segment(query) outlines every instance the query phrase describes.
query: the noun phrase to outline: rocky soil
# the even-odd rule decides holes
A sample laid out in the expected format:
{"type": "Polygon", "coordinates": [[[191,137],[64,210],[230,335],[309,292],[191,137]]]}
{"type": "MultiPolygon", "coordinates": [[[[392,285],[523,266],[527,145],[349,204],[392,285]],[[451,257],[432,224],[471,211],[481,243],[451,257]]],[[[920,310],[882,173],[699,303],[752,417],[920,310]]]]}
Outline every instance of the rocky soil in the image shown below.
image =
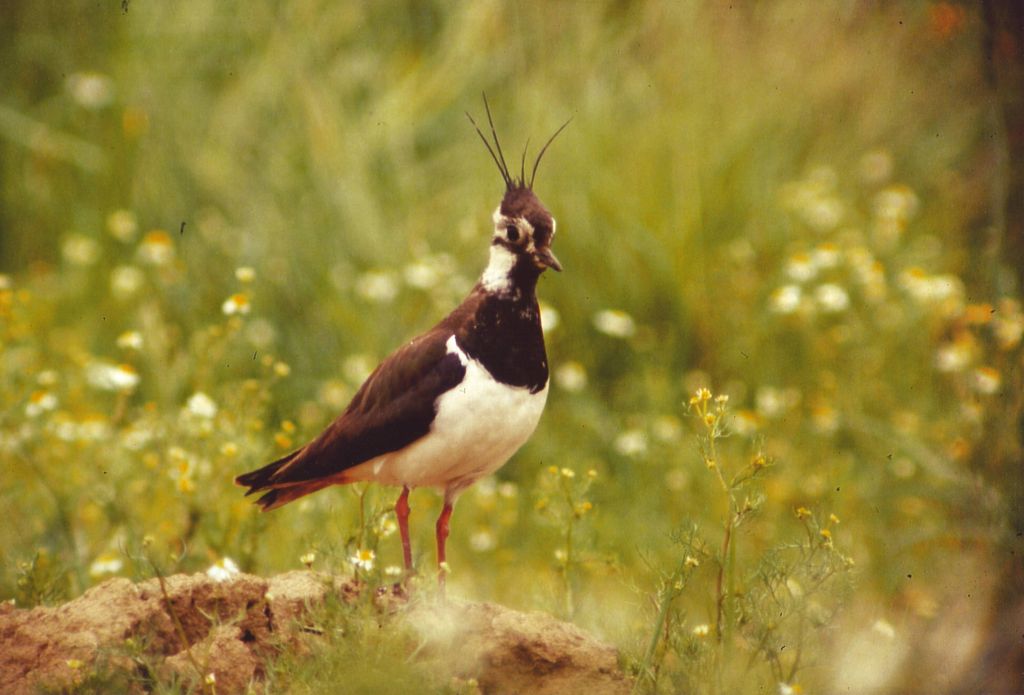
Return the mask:
{"type": "MultiPolygon", "coordinates": [[[[243,692],[262,681],[267,660],[316,636],[302,626],[302,618],[332,592],[350,600],[359,592],[354,586],[311,571],[294,571],[267,579],[243,574],[222,582],[205,575],[176,575],[135,584],[124,578],[110,579],[63,606],[19,609],[9,604],[0,604],[0,692],[13,694],[68,690],[84,685],[99,672],[124,676],[124,682],[139,690],[147,678],[178,678],[201,688],[200,680],[212,672],[218,695],[243,692]]],[[[452,677],[476,680],[482,693],[586,693],[590,695],[625,695],[632,685],[619,668],[617,651],[572,625],[540,613],[523,613],[494,604],[451,601],[441,604],[390,599],[388,607],[422,639],[423,653],[447,652],[452,677]]]]}

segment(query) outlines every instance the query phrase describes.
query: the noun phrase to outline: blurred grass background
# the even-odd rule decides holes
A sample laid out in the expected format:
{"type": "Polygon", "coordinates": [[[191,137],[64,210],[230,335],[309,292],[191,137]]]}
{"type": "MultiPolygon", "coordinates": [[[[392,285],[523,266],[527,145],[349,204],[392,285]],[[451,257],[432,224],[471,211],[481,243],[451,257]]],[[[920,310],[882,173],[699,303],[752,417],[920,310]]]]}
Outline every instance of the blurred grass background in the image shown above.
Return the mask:
{"type": "MultiPolygon", "coordinates": [[[[454,307],[481,271],[501,180],[463,113],[480,114],[486,91],[507,152],[541,142],[570,115],[574,121],[546,155],[535,189],[558,220],[557,253],[567,271],[540,282],[555,387],[536,437],[492,480],[467,493],[453,519],[451,583],[457,595],[560,613],[614,641],[651,691],[781,688],[886,693],[915,676],[924,691],[949,688],[981,642],[1004,507],[978,462],[1012,448],[1022,320],[1011,277],[992,251],[1001,144],[981,51],[982,18],[968,6],[942,2],[445,3],[213,2],[13,3],[0,20],[0,299],[0,498],[9,512],[0,534],[0,596],[29,603],[70,597],[112,574],[146,575],[141,548],[160,548],[176,570],[197,571],[231,557],[247,571],[270,573],[300,566],[300,555],[326,570],[349,571],[353,551],[373,547],[377,580],[400,556],[387,513],[395,491],[336,489],[260,517],[230,480],[316,434],[342,407],[377,359],[454,307]],[[724,496],[696,439],[704,430],[688,403],[700,386],[730,397],[718,465],[731,475],[765,456],[752,487],[724,496]],[[725,557],[722,526],[749,501],[752,505],[725,557]],[[716,639],[717,606],[723,599],[732,632],[716,639]],[[715,577],[720,567],[731,577],[725,599],[715,577]],[[785,619],[770,620],[783,590],[785,619]],[[778,650],[799,634],[795,657],[778,650]]],[[[414,535],[420,566],[430,567],[436,495],[413,495],[414,535]]]]}

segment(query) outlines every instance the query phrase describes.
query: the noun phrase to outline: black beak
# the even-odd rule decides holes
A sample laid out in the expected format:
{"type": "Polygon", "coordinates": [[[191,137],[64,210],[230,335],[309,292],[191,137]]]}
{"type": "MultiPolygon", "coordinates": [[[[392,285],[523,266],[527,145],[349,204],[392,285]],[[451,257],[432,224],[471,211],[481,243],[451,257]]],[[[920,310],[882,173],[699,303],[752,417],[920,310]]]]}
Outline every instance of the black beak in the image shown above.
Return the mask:
{"type": "Polygon", "coordinates": [[[538,266],[542,268],[551,268],[556,271],[561,272],[562,268],[561,264],[551,251],[550,248],[544,248],[542,249],[537,249],[534,254],[534,259],[538,266]]]}

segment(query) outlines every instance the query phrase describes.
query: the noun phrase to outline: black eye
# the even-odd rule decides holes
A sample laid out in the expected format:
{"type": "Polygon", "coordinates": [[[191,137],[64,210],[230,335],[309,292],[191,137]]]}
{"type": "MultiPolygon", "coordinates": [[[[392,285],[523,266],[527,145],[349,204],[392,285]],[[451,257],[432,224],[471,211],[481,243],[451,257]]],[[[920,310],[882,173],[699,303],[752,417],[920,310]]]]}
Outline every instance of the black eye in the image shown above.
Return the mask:
{"type": "Polygon", "coordinates": [[[520,234],[518,228],[513,225],[509,225],[506,229],[507,239],[513,242],[518,241],[520,234]]]}

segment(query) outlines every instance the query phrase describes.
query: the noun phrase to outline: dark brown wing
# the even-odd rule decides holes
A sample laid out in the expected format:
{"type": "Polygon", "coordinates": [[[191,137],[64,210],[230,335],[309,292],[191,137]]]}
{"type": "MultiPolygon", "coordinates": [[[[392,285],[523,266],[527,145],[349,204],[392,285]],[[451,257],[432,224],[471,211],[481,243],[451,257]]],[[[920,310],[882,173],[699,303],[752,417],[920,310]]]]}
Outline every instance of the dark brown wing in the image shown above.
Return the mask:
{"type": "Polygon", "coordinates": [[[238,477],[236,482],[251,488],[247,494],[270,488],[289,486],[335,476],[347,469],[386,453],[402,449],[428,433],[435,416],[437,399],[462,381],[466,370],[456,354],[448,354],[445,342],[451,334],[439,326],[392,353],[365,381],[345,411],[314,440],[298,451],[261,469],[238,477]]]}

